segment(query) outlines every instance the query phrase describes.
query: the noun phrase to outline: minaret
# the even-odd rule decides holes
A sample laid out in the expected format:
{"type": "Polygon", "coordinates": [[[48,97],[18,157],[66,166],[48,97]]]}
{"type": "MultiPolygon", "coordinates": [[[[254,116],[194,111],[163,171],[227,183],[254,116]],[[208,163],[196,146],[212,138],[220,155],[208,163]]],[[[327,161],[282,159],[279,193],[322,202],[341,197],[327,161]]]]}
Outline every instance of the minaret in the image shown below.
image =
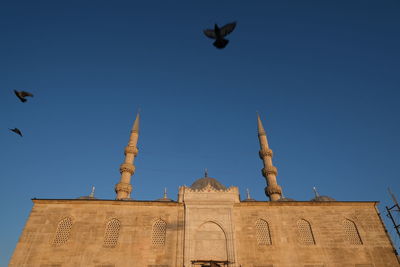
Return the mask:
{"type": "Polygon", "coordinates": [[[131,199],[130,195],[132,190],[132,186],[130,183],[131,177],[135,171],[135,166],[133,165],[135,157],[138,153],[137,145],[139,133],[139,126],[140,116],[138,112],[135,120],[131,133],[129,142],[125,149],[125,161],[120,165],[120,169],[121,177],[120,181],[115,187],[115,191],[117,195],[116,200],[122,200],[131,199]]]}
{"type": "Polygon", "coordinates": [[[280,200],[282,192],[281,187],[277,183],[276,179],[277,173],[277,168],[273,165],[272,161],[273,153],[268,144],[266,133],[264,129],[259,115],[257,113],[258,125],[258,136],[260,144],[260,148],[259,155],[263,162],[264,168],[262,169],[262,173],[265,178],[267,183],[267,187],[265,187],[265,194],[269,197],[270,201],[275,201],[280,200]]]}

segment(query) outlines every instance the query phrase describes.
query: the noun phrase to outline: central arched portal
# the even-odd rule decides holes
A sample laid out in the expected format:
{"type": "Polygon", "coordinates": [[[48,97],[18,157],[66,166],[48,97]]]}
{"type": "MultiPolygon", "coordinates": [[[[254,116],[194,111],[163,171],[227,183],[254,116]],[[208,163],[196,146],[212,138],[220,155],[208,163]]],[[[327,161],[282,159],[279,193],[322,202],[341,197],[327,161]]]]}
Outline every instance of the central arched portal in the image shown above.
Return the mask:
{"type": "Polygon", "coordinates": [[[194,237],[194,261],[198,262],[200,265],[195,264],[195,266],[219,266],[217,265],[204,265],[199,262],[225,262],[228,260],[227,251],[227,239],[224,231],[219,225],[214,222],[209,221],[202,224],[197,230],[194,237]]]}

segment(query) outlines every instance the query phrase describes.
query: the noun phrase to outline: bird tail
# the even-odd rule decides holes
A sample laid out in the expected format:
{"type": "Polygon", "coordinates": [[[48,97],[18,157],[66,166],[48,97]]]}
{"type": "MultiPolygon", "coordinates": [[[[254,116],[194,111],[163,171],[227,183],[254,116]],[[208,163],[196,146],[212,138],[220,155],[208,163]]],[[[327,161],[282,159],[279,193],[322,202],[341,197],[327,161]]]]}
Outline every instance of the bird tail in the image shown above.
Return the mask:
{"type": "Polygon", "coordinates": [[[217,39],[213,44],[215,47],[220,49],[225,48],[225,47],[229,42],[229,40],[223,39],[217,39]]]}

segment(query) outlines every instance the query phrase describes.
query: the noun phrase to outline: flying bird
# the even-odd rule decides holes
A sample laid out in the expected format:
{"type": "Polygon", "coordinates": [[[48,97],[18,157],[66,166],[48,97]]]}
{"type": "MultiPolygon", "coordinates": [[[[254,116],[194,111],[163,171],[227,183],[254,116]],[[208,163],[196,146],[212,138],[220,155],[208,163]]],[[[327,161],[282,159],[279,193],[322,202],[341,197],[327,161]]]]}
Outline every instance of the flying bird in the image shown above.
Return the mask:
{"type": "Polygon", "coordinates": [[[224,26],[220,28],[219,28],[217,24],[214,25],[214,29],[207,29],[203,31],[206,36],[212,39],[215,39],[215,42],[213,44],[216,48],[221,49],[225,48],[226,46],[229,42],[230,41],[224,38],[224,37],[231,33],[235,28],[236,26],[236,22],[231,22],[233,23],[229,23],[224,26]]]}
{"type": "Polygon", "coordinates": [[[14,90],[15,95],[19,98],[21,102],[25,102],[28,100],[24,97],[33,97],[33,94],[30,93],[25,91],[20,91],[14,90]]]}
{"type": "Polygon", "coordinates": [[[15,129],[8,129],[11,131],[21,136],[22,137],[23,136],[21,131],[17,128],[13,128],[15,129]]]}

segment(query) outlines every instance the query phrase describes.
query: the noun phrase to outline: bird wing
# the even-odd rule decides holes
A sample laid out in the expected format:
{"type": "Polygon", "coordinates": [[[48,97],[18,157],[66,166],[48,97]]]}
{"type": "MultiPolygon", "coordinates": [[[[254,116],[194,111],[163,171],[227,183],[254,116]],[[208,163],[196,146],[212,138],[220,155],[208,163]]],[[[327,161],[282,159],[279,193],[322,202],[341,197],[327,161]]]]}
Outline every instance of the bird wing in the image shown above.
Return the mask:
{"type": "Polygon", "coordinates": [[[14,90],[15,95],[19,98],[21,102],[26,102],[27,100],[21,96],[21,93],[16,90],[14,90]]]}
{"type": "Polygon", "coordinates": [[[204,30],[203,29],[204,34],[208,37],[212,39],[216,39],[216,35],[214,30],[208,29],[204,30]]]}
{"type": "Polygon", "coordinates": [[[236,26],[236,22],[231,22],[233,23],[229,23],[224,26],[220,29],[221,35],[221,36],[225,36],[229,34],[234,30],[236,26]]]}
{"type": "Polygon", "coordinates": [[[10,129],[10,130],[19,135],[22,137],[22,132],[17,128],[13,128],[15,129],[10,129]]]}
{"type": "Polygon", "coordinates": [[[21,97],[25,97],[30,96],[28,97],[33,97],[33,94],[30,93],[25,91],[21,91],[20,93],[21,97]]]}

